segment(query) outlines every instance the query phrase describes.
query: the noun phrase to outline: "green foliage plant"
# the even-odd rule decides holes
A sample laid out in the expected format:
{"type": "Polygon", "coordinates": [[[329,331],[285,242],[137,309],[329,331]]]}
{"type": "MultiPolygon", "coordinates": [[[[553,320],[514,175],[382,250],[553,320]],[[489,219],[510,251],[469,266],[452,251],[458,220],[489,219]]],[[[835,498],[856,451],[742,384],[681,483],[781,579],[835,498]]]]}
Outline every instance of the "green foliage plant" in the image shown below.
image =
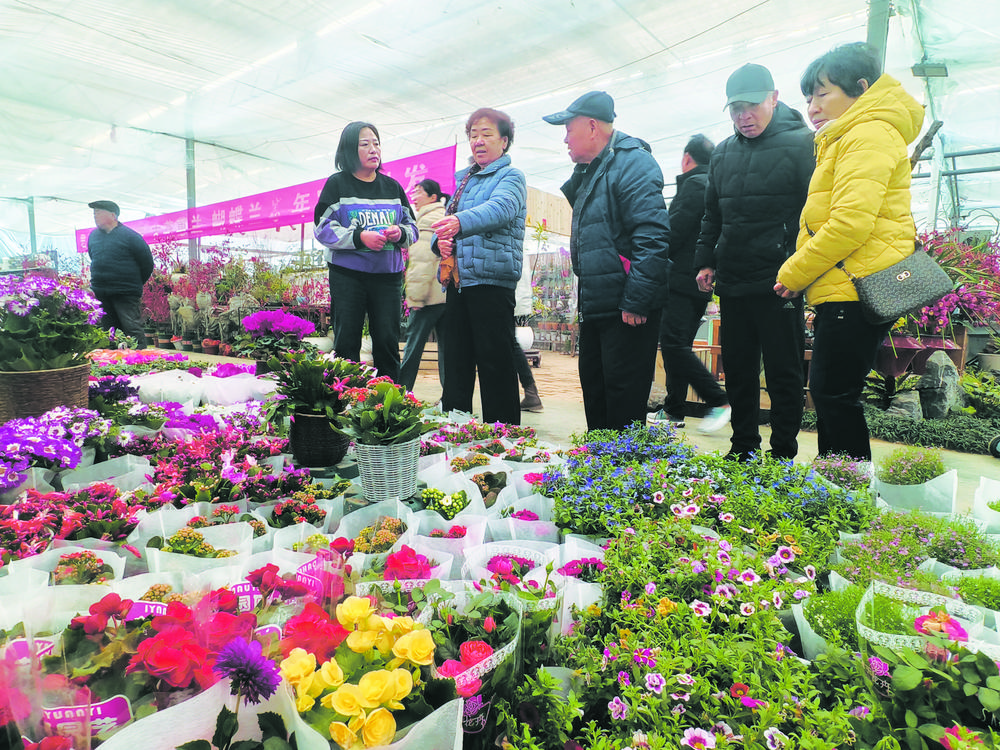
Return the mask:
{"type": "Polygon", "coordinates": [[[283,352],[269,358],[268,365],[278,383],[275,393],[278,397],[268,402],[269,417],[290,416],[298,412],[324,415],[330,419],[336,419],[343,411],[347,404],[346,391],[353,388],[363,387],[374,374],[374,369],[367,365],[342,358],[329,358],[306,352],[283,352]]]}
{"type": "Polygon", "coordinates": [[[995,419],[1000,418],[1000,382],[994,373],[983,371],[976,371],[968,367],[960,378],[960,384],[965,393],[968,404],[973,408],[976,416],[987,419],[995,419]]]}
{"type": "Polygon", "coordinates": [[[993,610],[1000,610],[1000,579],[981,576],[966,575],[958,578],[955,584],[956,591],[964,601],[993,610]]]}

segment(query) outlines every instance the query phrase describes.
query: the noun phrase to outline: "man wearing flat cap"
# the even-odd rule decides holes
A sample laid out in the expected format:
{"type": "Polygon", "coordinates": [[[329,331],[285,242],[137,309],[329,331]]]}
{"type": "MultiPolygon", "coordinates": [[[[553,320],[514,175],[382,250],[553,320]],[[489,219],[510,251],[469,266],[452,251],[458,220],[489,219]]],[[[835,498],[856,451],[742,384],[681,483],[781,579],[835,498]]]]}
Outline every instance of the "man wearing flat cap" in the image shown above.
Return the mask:
{"type": "Polygon", "coordinates": [[[637,420],[645,422],[649,392],[654,375],[661,308],[666,298],[669,269],[669,219],[662,193],[663,175],[646,142],[614,130],[614,101],[606,92],[592,91],[576,99],[566,110],[542,118],[551,124],[565,125],[569,158],[577,165],[562,190],[572,206],[571,261],[578,280],[579,370],[588,429],[624,429],[637,420]]]}
{"type": "Polygon", "coordinates": [[[88,252],[91,262],[91,288],[104,309],[103,327],[119,329],[137,340],[139,350],[146,347],[141,307],[143,287],[153,271],[153,258],[149,247],[141,235],[118,221],[120,210],[116,203],[106,200],[99,200],[87,204],[93,210],[96,227],[88,237],[88,252]]]}
{"type": "Polygon", "coordinates": [[[744,462],[759,450],[760,363],[762,358],[770,401],[771,453],[779,459],[795,458],[804,398],[803,360],[804,332],[801,298],[783,300],[773,292],[778,269],[795,250],[799,219],[814,166],[813,135],[801,114],[779,101],[771,73],[762,65],[746,64],[734,72],[726,82],[727,107],[736,132],[716,146],[710,161],[705,197],[705,210],[695,254],[698,286],[705,292],[714,290],[720,301],[720,340],[727,395],[731,404],[732,444],[727,458],[744,462]]]}

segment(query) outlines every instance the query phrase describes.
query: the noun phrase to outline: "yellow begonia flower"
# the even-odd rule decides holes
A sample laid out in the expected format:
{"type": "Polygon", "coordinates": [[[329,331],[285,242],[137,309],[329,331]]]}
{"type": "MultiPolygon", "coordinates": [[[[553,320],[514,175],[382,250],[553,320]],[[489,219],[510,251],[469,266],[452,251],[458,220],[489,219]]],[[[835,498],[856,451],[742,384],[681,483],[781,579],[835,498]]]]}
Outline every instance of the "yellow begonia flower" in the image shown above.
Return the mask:
{"type": "Polygon", "coordinates": [[[322,705],[333,709],[338,713],[344,716],[355,716],[363,712],[361,693],[356,685],[345,683],[338,688],[335,692],[324,695],[321,701],[322,705]]]}
{"type": "Polygon", "coordinates": [[[352,629],[361,621],[368,617],[371,612],[371,602],[368,598],[353,596],[349,596],[341,603],[337,605],[336,610],[337,619],[342,626],[347,629],[352,629]]]}
{"type": "Polygon", "coordinates": [[[394,673],[384,670],[377,670],[364,674],[360,679],[358,685],[361,696],[361,705],[367,708],[377,707],[392,699],[396,691],[396,680],[394,673]]]}
{"type": "Polygon", "coordinates": [[[412,674],[407,669],[396,669],[391,673],[395,679],[395,691],[392,697],[394,701],[400,701],[406,697],[412,692],[414,683],[412,674]]]}
{"type": "Polygon", "coordinates": [[[404,635],[415,629],[415,624],[411,616],[404,616],[403,617],[387,618],[387,623],[389,624],[391,632],[397,635],[404,635]]]}
{"type": "Polygon", "coordinates": [[[376,642],[379,636],[378,631],[364,630],[358,630],[350,633],[345,641],[348,648],[356,653],[366,653],[374,648],[376,642]]]}
{"type": "Polygon", "coordinates": [[[343,672],[340,666],[335,659],[331,659],[324,663],[314,677],[314,681],[321,684],[325,690],[326,687],[334,688],[338,687],[344,683],[345,677],[343,672]]]}
{"type": "Polygon", "coordinates": [[[377,614],[371,614],[361,622],[359,622],[359,627],[362,629],[375,631],[380,633],[389,631],[390,627],[387,619],[377,614]]]}
{"type": "Polygon", "coordinates": [[[340,746],[344,750],[350,750],[358,744],[358,738],[355,732],[351,731],[345,723],[341,722],[334,722],[330,724],[329,731],[331,739],[340,746]]]}
{"type": "Polygon", "coordinates": [[[393,655],[420,665],[430,665],[433,661],[434,650],[435,646],[430,631],[423,629],[413,631],[400,637],[393,646],[393,655]]]}
{"type": "Polygon", "coordinates": [[[315,704],[315,696],[309,694],[308,690],[303,689],[303,685],[301,684],[296,687],[296,708],[299,713],[305,713],[311,710],[315,704]]]}
{"type": "Polygon", "coordinates": [[[316,664],[315,656],[301,648],[295,648],[290,652],[289,656],[280,663],[280,668],[282,677],[293,686],[312,675],[315,670],[316,664]]]}
{"type": "Polygon", "coordinates": [[[368,715],[362,730],[362,737],[366,747],[376,747],[390,744],[395,736],[396,730],[396,723],[392,713],[382,707],[368,715]]]}

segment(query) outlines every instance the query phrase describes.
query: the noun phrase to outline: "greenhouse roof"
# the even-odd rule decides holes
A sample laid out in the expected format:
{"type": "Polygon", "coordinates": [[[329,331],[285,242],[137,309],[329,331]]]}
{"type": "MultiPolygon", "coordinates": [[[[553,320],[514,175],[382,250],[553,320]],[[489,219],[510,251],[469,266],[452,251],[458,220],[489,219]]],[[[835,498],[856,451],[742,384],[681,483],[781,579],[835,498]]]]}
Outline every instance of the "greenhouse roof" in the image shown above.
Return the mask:
{"type": "MultiPolygon", "coordinates": [[[[219,0],[7,0],[0,7],[2,77],[0,91],[3,155],[0,165],[0,229],[26,233],[31,203],[38,233],[61,234],[92,224],[87,202],[104,197],[122,205],[122,220],[183,209],[187,205],[186,142],[193,142],[196,201],[201,205],[315,180],[331,173],[339,132],[349,120],[365,119],[379,126],[386,161],[457,143],[464,160],[464,119],[478,106],[507,110],[517,125],[511,156],[533,187],[555,193],[572,168],[562,142],[564,131],[540,120],[590,89],[607,90],[615,98],[618,128],[648,141],[671,184],[687,137],[699,131],[718,141],[733,132],[722,95],[728,74],[747,61],[769,66],[784,102],[805,112],[797,79],[807,63],[836,44],[867,38],[870,3],[862,0],[733,0],[711,3],[671,0],[504,0],[488,3],[459,0],[357,0],[353,2],[219,0]]],[[[888,21],[885,68],[929,108],[925,129],[933,119],[944,121],[936,151],[938,169],[979,170],[962,175],[914,179],[915,210],[922,225],[940,183],[941,223],[959,206],[958,221],[990,224],[1000,202],[1000,187],[997,152],[942,159],[941,153],[991,150],[1000,143],[1000,3],[965,0],[897,0],[888,21]],[[910,69],[917,63],[946,76],[916,77],[910,69]]],[[[870,0],[875,10],[889,0],[870,0]]]]}

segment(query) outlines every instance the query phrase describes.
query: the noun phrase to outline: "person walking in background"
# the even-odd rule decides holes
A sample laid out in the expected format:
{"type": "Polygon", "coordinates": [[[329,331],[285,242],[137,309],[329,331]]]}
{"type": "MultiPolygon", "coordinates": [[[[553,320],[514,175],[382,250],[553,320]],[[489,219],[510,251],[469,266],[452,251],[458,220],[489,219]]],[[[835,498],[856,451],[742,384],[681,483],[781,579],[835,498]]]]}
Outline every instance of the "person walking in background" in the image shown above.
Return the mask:
{"type": "Polygon", "coordinates": [[[671,273],[669,279],[669,293],[660,321],[660,346],[666,377],[666,398],[663,409],[650,416],[649,421],[655,423],[668,422],[678,428],[684,426],[686,398],[689,384],[709,408],[700,425],[700,432],[711,433],[723,428],[730,420],[731,412],[725,392],[691,349],[712,294],[700,290],[695,278],[694,255],[704,209],[704,199],[708,168],[714,144],[702,134],[692,136],[685,147],[681,162],[681,174],[677,176],[677,191],[669,207],[671,238],[670,245],[671,273]]]}
{"type": "Polygon", "coordinates": [[[378,130],[371,123],[357,121],[348,124],[342,132],[335,159],[336,172],[327,179],[314,210],[315,238],[327,248],[325,257],[328,264],[330,290],[334,313],[334,349],[339,357],[359,362],[364,322],[367,315],[372,341],[373,363],[379,374],[399,381],[399,349],[403,260],[401,250],[416,241],[418,232],[405,191],[394,179],[380,173],[382,160],[378,130]]]}
{"type": "Polygon", "coordinates": [[[474,163],[456,174],[456,191],[446,210],[446,216],[433,224],[434,244],[442,258],[438,277],[447,290],[445,321],[445,377],[442,409],[470,412],[478,370],[483,422],[520,424],[519,390],[515,368],[514,302],[516,285],[521,274],[526,214],[527,187],[523,173],[512,166],[508,152],[514,137],[514,124],[506,113],[483,107],[473,112],[465,124],[474,163]]]}
{"type": "Polygon", "coordinates": [[[726,388],[732,411],[732,446],[726,458],[745,462],[759,449],[760,367],[762,356],[770,401],[771,453],[780,459],[793,459],[798,451],[797,439],[804,403],[803,378],[804,324],[801,298],[781,299],[773,293],[774,280],[780,265],[793,253],[798,223],[814,165],[812,136],[802,116],[780,101],[770,73],[763,65],[747,64],[735,71],[726,82],[727,105],[736,133],[717,145],[710,161],[704,211],[694,262],[699,288],[706,293],[715,289],[720,301],[720,339],[726,388]]]}
{"type": "Polygon", "coordinates": [[[663,176],[646,142],[614,130],[614,100],[606,92],[592,91],[578,98],[565,110],[542,118],[551,124],[565,125],[569,157],[577,165],[562,190],[572,207],[571,262],[579,281],[579,372],[588,429],[624,429],[636,420],[644,421],[650,389],[653,380],[661,308],[666,298],[669,269],[670,221],[662,194],[663,176]]]}
{"type": "MultiPolygon", "coordinates": [[[[524,392],[524,397],[520,403],[521,410],[540,414],[544,409],[531,368],[519,341],[515,339],[517,347],[514,353],[514,362],[520,384],[524,392]]],[[[526,319],[530,317],[533,307],[532,269],[523,266],[521,277],[515,289],[515,319],[526,319]]]]}
{"type": "Polygon", "coordinates": [[[116,328],[136,339],[138,348],[145,349],[147,345],[143,323],[141,302],[144,284],[152,274],[154,264],[150,248],[141,234],[117,221],[121,209],[111,200],[99,200],[87,204],[93,211],[96,228],[88,237],[88,253],[91,263],[91,287],[95,296],[101,303],[104,313],[101,324],[104,329],[116,328]]]}
{"type": "Polygon", "coordinates": [[[406,344],[400,370],[400,384],[409,390],[413,389],[426,342],[432,329],[437,333],[437,357],[439,381],[444,386],[444,349],[442,345],[443,319],[445,311],[446,295],[437,279],[438,258],[431,249],[432,225],[445,216],[445,204],[450,196],[442,194],[439,182],[426,178],[414,188],[411,198],[417,210],[416,223],[419,233],[417,241],[410,246],[405,275],[405,296],[410,312],[406,344]]]}
{"type": "Polygon", "coordinates": [[[857,293],[847,273],[863,277],[889,267],[914,252],[915,227],[911,211],[911,164],[906,150],[921,131],[924,115],[922,106],[892,77],[882,74],[881,64],[873,49],[862,43],[842,45],[813,61],[802,76],[801,88],[808,105],[808,115],[814,126],[817,164],[802,213],[795,254],[781,265],[774,290],[782,298],[795,298],[804,289],[808,303],[815,306],[813,355],[810,366],[810,392],[817,412],[818,454],[844,454],[859,460],[871,460],[870,440],[861,399],[864,383],[891,324],[877,325],[865,321],[857,293]]]}

